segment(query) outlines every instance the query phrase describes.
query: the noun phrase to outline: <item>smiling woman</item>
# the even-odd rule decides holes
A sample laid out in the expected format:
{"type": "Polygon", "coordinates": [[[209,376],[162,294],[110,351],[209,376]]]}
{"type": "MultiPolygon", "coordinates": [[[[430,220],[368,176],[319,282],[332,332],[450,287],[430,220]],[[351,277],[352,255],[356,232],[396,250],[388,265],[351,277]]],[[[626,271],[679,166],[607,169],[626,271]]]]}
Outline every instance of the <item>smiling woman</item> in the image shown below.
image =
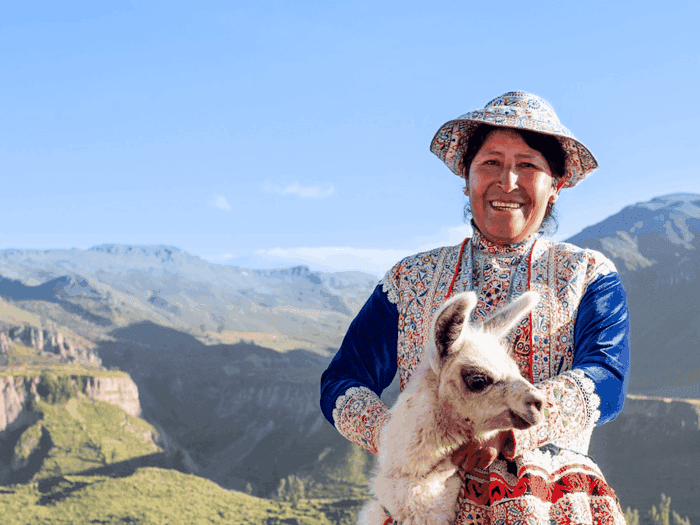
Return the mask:
{"type": "MultiPolygon", "coordinates": [[[[594,461],[586,455],[594,426],[613,420],[622,409],[627,388],[629,365],[629,324],[626,295],[614,265],[601,253],[543,239],[541,232],[561,189],[573,187],[597,168],[595,157],[559,121],[552,107],[539,97],[523,92],[509,92],[493,100],[483,107],[444,124],[433,138],[431,149],[453,173],[465,179],[465,193],[469,196],[474,234],[456,246],[440,248],[403,259],[388,272],[349,328],[340,349],[321,379],[321,407],[328,420],[347,438],[376,454],[393,447],[381,431],[392,415],[379,397],[398,370],[402,391],[424,355],[433,316],[449,298],[460,291],[475,291],[478,299],[470,320],[478,325],[530,290],[539,292],[540,302],[505,336],[505,342],[521,373],[545,398],[543,422],[531,428],[499,431],[484,441],[456,444],[443,455],[460,468],[461,487],[455,524],[625,524],[618,500],[594,461]]],[[[403,510],[388,508],[382,522],[392,523],[391,514],[403,510]]]]}

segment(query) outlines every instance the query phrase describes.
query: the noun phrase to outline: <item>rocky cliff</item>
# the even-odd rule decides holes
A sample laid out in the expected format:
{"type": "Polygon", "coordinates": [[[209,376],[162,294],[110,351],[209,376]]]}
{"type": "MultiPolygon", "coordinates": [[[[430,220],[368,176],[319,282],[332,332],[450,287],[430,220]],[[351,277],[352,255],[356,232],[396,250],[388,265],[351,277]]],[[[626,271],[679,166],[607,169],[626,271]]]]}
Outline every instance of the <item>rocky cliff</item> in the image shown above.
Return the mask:
{"type": "Polygon", "coordinates": [[[30,409],[30,400],[34,399],[38,394],[36,388],[40,378],[35,376],[31,378],[7,376],[0,376],[0,436],[6,433],[34,423],[37,419],[36,413],[30,409]]]}
{"type": "Polygon", "coordinates": [[[35,349],[41,353],[55,356],[62,362],[80,362],[98,367],[102,364],[94,350],[94,346],[83,339],[80,343],[66,337],[59,330],[42,328],[26,324],[20,326],[3,324],[0,328],[0,355],[8,353],[12,347],[17,344],[35,349]]]}
{"type": "Polygon", "coordinates": [[[101,377],[89,376],[84,378],[83,385],[83,393],[89,397],[115,405],[119,406],[127,413],[137,417],[141,415],[138,387],[127,373],[119,376],[109,376],[101,377]]]}
{"type": "MultiPolygon", "coordinates": [[[[46,388],[46,376],[39,376],[27,377],[6,375],[0,377],[0,438],[8,433],[36,422],[38,416],[32,407],[32,401],[38,398],[46,388]]],[[[70,376],[73,382],[81,393],[89,397],[117,405],[130,415],[139,416],[141,412],[138,389],[136,385],[128,374],[102,371],[92,375],[74,375],[70,376]]]]}

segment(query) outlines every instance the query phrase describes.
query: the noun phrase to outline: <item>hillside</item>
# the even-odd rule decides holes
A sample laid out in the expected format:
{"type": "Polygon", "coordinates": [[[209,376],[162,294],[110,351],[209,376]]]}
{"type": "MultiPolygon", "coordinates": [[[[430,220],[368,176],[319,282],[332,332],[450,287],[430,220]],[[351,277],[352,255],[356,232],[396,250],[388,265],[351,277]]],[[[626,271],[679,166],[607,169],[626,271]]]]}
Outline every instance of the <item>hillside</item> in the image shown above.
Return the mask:
{"type": "Polygon", "coordinates": [[[201,468],[201,473],[225,487],[241,490],[250,482],[254,495],[269,496],[277,486],[280,478],[302,471],[315,471],[331,464],[341,465],[353,447],[324,420],[318,405],[319,378],[329,359],[308,351],[294,350],[283,353],[249,343],[229,345],[205,345],[189,334],[150,323],[142,323],[111,332],[112,340],[101,342],[96,349],[106,365],[128,371],[138,385],[143,410],[190,452],[201,468]]]}
{"type": "Polygon", "coordinates": [[[71,376],[58,374],[35,379],[8,375],[1,377],[0,393],[15,392],[18,387],[31,394],[24,407],[25,417],[16,417],[10,426],[0,430],[0,514],[6,524],[65,523],[253,523],[325,525],[332,523],[351,524],[367,492],[359,490],[360,499],[344,500],[310,500],[305,497],[318,492],[319,487],[305,486],[291,477],[288,489],[281,488],[275,492],[280,501],[274,502],[226,490],[201,477],[185,473],[194,467],[186,454],[171,445],[167,436],[145,421],[128,414],[116,405],[86,397],[71,376]]]}
{"type": "Polygon", "coordinates": [[[155,467],[137,468],[134,473],[124,477],[67,475],[28,484],[0,488],[0,511],[5,525],[22,525],[75,523],[170,525],[174,524],[231,523],[253,525],[265,524],[274,525],[353,525],[360,500],[334,501],[302,500],[297,503],[271,501],[224,489],[212,482],[200,477],[155,467]]]}

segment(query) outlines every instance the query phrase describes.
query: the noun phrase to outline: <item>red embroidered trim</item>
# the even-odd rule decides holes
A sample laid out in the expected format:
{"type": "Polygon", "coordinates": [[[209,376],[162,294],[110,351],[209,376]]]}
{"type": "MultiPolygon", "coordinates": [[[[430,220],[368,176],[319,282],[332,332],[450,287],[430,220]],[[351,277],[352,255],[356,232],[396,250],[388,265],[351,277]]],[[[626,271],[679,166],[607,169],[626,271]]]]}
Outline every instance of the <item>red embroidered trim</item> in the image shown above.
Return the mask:
{"type": "MultiPolygon", "coordinates": [[[[449,298],[453,290],[453,288],[460,270],[462,257],[465,245],[469,240],[469,238],[465,238],[465,240],[461,243],[460,250],[458,256],[457,263],[453,277],[446,294],[445,299],[446,300],[449,298]]],[[[471,280],[472,276],[467,277],[471,280]]]]}
{"type": "MultiPolygon", "coordinates": [[[[529,336],[530,342],[530,352],[528,358],[529,364],[529,368],[531,379],[533,375],[532,372],[533,348],[534,326],[534,321],[533,317],[535,308],[528,313],[530,326],[531,327],[529,336]]],[[[528,275],[527,290],[530,291],[531,289],[531,283],[532,261],[533,255],[535,251],[535,246],[534,243],[530,251],[528,263],[528,275]]]]}

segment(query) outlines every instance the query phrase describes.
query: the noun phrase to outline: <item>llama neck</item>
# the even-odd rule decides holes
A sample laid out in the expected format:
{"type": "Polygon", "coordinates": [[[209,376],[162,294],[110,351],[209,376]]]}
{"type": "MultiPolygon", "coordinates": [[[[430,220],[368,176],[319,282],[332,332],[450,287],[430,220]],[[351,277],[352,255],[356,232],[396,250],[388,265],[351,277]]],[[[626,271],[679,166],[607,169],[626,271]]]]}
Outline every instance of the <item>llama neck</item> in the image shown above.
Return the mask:
{"type": "Polygon", "coordinates": [[[402,395],[397,405],[394,420],[397,426],[396,430],[402,434],[404,460],[400,469],[410,470],[412,475],[424,476],[434,470],[450,456],[465,440],[465,432],[471,432],[471,423],[465,422],[464,428],[455,429],[453,425],[447,425],[449,414],[444,412],[445,408],[439,404],[437,395],[438,387],[437,375],[428,368],[410,385],[402,395]]]}

